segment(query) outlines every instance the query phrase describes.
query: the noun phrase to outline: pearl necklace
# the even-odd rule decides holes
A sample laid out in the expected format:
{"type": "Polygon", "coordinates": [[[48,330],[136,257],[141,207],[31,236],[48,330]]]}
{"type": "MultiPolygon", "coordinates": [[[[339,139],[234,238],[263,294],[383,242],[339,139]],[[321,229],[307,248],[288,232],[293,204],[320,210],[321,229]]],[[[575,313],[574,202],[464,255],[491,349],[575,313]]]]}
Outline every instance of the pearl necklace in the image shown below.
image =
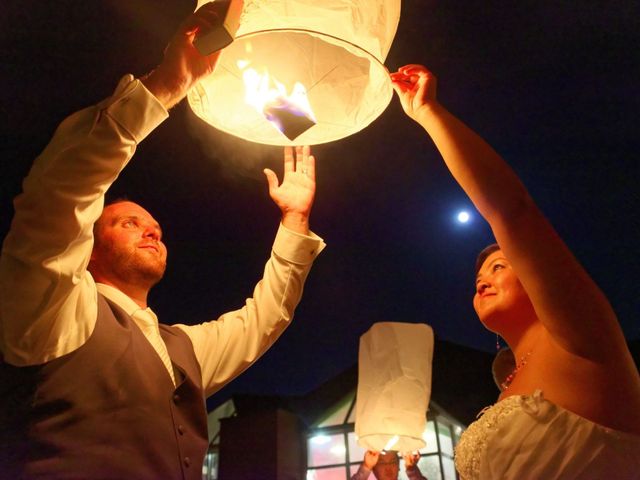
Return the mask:
{"type": "Polygon", "coordinates": [[[526,355],[522,357],[519,363],[515,366],[513,370],[506,378],[501,384],[502,392],[508,389],[515,378],[518,372],[527,364],[529,356],[531,355],[532,351],[528,351],[526,355]]]}

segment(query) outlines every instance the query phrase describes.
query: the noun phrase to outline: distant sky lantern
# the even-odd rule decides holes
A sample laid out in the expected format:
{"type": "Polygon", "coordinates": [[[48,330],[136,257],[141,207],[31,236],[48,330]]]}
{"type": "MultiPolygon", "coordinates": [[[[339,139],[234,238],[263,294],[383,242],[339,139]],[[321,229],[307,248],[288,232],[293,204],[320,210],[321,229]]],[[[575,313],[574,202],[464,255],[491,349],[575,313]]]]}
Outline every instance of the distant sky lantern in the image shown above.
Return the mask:
{"type": "MultiPolygon", "coordinates": [[[[198,84],[189,94],[188,101],[195,114],[215,128],[250,141],[274,145],[320,144],[346,137],[365,128],[385,110],[392,96],[392,89],[384,63],[396,31],[400,13],[400,0],[245,0],[239,28],[234,42],[223,50],[215,73],[198,84]]],[[[199,0],[198,7],[207,2],[199,0]]]]}
{"type": "Polygon", "coordinates": [[[355,431],[360,447],[373,450],[396,450],[402,452],[415,451],[425,446],[424,433],[426,425],[426,414],[431,392],[432,361],[434,340],[432,328],[425,324],[414,324],[395,322],[377,322],[360,339],[358,367],[358,381],[356,401],[356,414],[355,431]]]}

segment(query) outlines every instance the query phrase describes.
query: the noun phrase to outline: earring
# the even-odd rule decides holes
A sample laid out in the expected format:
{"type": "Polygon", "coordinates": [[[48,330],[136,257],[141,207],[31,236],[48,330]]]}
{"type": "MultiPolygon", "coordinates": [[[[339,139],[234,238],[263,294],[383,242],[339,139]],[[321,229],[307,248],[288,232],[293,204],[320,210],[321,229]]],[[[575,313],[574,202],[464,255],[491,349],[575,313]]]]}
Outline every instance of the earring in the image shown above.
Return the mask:
{"type": "Polygon", "coordinates": [[[496,351],[499,351],[501,348],[500,342],[500,338],[499,334],[496,333],[496,351]]]}

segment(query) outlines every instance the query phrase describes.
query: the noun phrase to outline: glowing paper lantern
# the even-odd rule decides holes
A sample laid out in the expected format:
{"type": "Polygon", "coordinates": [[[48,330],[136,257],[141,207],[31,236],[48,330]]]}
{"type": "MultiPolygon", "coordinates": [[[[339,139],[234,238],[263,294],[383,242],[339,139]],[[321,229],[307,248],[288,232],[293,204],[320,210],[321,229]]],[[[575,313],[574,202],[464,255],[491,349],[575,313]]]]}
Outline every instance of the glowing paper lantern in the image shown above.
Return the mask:
{"type": "MultiPolygon", "coordinates": [[[[385,110],[393,94],[387,70],[383,65],[397,28],[400,12],[400,0],[245,0],[239,28],[234,42],[222,51],[217,69],[210,77],[196,85],[189,94],[188,101],[195,114],[215,128],[250,141],[274,145],[313,145],[343,138],[359,131],[368,125],[385,110]],[[294,140],[289,139],[267,119],[269,109],[277,115],[283,105],[303,103],[295,108],[294,117],[288,116],[285,121],[300,119],[312,125],[294,125],[294,140]],[[270,100],[258,99],[256,104],[256,95],[272,95],[270,100]],[[247,88],[246,81],[254,83],[247,88]],[[312,112],[305,111],[308,105],[312,112]]],[[[198,0],[198,8],[207,1],[198,0]]]]}
{"type": "Polygon", "coordinates": [[[434,339],[432,328],[425,324],[416,324],[381,322],[373,325],[368,332],[361,336],[359,351],[359,368],[357,394],[355,431],[360,447],[373,450],[396,450],[402,452],[414,451],[426,446],[422,436],[426,425],[426,414],[431,392],[431,375],[434,339]]]}

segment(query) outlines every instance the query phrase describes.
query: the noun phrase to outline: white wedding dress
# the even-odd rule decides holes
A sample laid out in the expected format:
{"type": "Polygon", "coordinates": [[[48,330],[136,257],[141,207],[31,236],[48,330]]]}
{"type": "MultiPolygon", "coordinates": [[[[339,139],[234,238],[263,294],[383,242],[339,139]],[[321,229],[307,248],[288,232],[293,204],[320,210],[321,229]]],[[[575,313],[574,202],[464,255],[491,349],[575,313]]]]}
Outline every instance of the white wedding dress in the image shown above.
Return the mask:
{"type": "Polygon", "coordinates": [[[625,480],[640,479],[640,435],[625,433],[601,426],[562,408],[543,398],[542,392],[538,390],[532,395],[511,396],[482,411],[478,420],[471,424],[463,434],[456,448],[455,455],[456,468],[462,480],[527,480],[618,479],[625,480]]]}

